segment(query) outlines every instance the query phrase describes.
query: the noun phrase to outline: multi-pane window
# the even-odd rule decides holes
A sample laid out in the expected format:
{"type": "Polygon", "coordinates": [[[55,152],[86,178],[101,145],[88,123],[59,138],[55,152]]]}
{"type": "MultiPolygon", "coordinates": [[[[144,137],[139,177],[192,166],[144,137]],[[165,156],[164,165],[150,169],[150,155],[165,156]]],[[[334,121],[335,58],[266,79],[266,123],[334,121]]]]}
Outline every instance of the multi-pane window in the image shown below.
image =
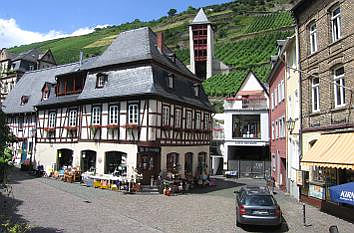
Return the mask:
{"type": "Polygon", "coordinates": [[[275,105],[274,105],[275,107],[278,103],[277,95],[278,96],[277,88],[275,88],[274,95],[275,101],[274,99],[275,105]]]}
{"type": "Polygon", "coordinates": [[[200,130],[201,128],[201,115],[198,111],[196,114],[195,129],[200,130]]]}
{"type": "Polygon", "coordinates": [[[168,106],[163,106],[162,119],[162,126],[170,126],[170,107],[168,106]]]}
{"type": "Polygon", "coordinates": [[[182,113],[181,109],[176,109],[175,112],[175,128],[181,128],[182,113]]]}
{"type": "Polygon", "coordinates": [[[129,104],[128,109],[128,123],[131,124],[138,124],[139,110],[138,104],[129,104]]]}
{"type": "Polygon", "coordinates": [[[192,127],[192,112],[191,111],[187,111],[187,112],[186,116],[187,114],[186,121],[186,127],[187,129],[191,129],[192,127]]]}
{"type": "Polygon", "coordinates": [[[118,105],[111,105],[109,108],[109,123],[110,125],[114,125],[118,124],[118,118],[119,120],[118,115],[119,117],[118,105]]]}
{"type": "Polygon", "coordinates": [[[284,100],[285,96],[285,84],[283,79],[281,82],[281,100],[284,100]]]}
{"type": "Polygon", "coordinates": [[[95,125],[100,125],[101,119],[101,108],[100,106],[96,106],[92,108],[92,124],[95,125]]]}
{"type": "Polygon", "coordinates": [[[278,136],[278,131],[279,133],[278,128],[278,120],[276,120],[275,123],[275,137],[277,140],[278,136]]]}
{"type": "Polygon", "coordinates": [[[339,107],[345,105],[345,86],[344,73],[344,69],[345,68],[341,67],[335,70],[334,71],[334,91],[335,103],[335,107],[339,107]]]}
{"type": "Polygon", "coordinates": [[[105,83],[106,83],[107,79],[108,76],[105,74],[98,74],[97,77],[96,87],[99,88],[100,88],[104,87],[105,83]]]}
{"type": "Polygon", "coordinates": [[[310,26],[309,30],[310,28],[310,44],[311,54],[317,51],[317,28],[315,23],[314,23],[310,26]]]}
{"type": "Polygon", "coordinates": [[[204,116],[204,123],[205,127],[204,125],[205,130],[209,130],[211,128],[210,125],[210,119],[209,114],[205,113],[204,116]]]}
{"type": "Polygon", "coordinates": [[[319,77],[318,79],[317,77],[312,79],[312,111],[314,112],[319,111],[319,77]]]}
{"type": "Polygon", "coordinates": [[[74,110],[70,110],[69,113],[69,119],[68,126],[73,127],[75,127],[77,124],[77,110],[73,109],[74,110]]]}
{"type": "Polygon", "coordinates": [[[48,127],[50,128],[54,128],[56,125],[56,113],[54,112],[50,112],[49,114],[48,127]]]}
{"type": "Polygon", "coordinates": [[[274,93],[271,93],[271,109],[273,110],[275,105],[274,98],[274,93]]]}
{"type": "Polygon", "coordinates": [[[340,7],[339,7],[335,9],[331,12],[331,16],[332,34],[332,41],[334,42],[340,39],[341,37],[341,11],[340,7]]]}

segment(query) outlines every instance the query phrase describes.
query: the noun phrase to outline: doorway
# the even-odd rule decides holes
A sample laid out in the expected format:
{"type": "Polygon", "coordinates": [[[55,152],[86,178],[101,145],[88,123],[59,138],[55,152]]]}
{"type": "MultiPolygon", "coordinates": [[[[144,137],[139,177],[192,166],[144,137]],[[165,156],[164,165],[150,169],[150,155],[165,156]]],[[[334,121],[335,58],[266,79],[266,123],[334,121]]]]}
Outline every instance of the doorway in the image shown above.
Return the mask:
{"type": "Polygon", "coordinates": [[[142,152],[138,154],[137,163],[137,168],[139,172],[143,177],[141,183],[145,185],[150,184],[152,176],[156,181],[160,171],[160,158],[159,154],[151,152],[142,152]]]}
{"type": "Polygon", "coordinates": [[[97,156],[95,151],[89,150],[85,150],[81,152],[81,158],[80,167],[82,172],[91,171],[95,171],[96,169],[96,158],[97,156]]]}
{"type": "Polygon", "coordinates": [[[63,169],[64,166],[69,167],[67,166],[72,166],[73,160],[73,151],[69,149],[61,149],[57,151],[57,163],[58,165],[57,170],[59,170],[63,169]]]}

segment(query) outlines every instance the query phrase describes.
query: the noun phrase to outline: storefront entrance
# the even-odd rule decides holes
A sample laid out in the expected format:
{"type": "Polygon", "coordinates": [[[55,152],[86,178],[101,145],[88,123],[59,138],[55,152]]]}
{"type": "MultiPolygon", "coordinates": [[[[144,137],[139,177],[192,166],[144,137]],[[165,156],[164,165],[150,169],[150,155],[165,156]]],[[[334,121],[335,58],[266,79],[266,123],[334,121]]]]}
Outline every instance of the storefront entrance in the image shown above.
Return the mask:
{"type": "Polygon", "coordinates": [[[156,181],[160,172],[160,153],[159,148],[151,148],[139,147],[139,150],[137,158],[137,167],[139,174],[142,174],[143,178],[142,178],[141,182],[144,186],[151,183],[151,178],[155,179],[156,181]]]}
{"type": "Polygon", "coordinates": [[[57,166],[58,164],[57,170],[59,170],[63,169],[64,166],[72,166],[73,158],[73,151],[69,149],[61,149],[57,151],[57,166]]]}
{"type": "Polygon", "coordinates": [[[81,152],[81,158],[80,167],[82,172],[91,171],[95,171],[96,167],[96,151],[86,150],[81,152]]]}

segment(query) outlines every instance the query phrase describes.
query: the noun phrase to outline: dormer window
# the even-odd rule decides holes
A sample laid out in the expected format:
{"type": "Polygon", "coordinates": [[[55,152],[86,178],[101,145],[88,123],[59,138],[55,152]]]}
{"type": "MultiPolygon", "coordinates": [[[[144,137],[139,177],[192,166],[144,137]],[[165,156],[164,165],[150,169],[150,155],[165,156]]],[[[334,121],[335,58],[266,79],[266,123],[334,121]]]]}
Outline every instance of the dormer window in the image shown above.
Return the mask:
{"type": "Polygon", "coordinates": [[[168,87],[172,89],[173,87],[174,89],[174,74],[169,74],[168,77],[168,87]]]}
{"type": "Polygon", "coordinates": [[[34,66],[32,65],[30,65],[29,68],[30,71],[34,70],[34,66]]]}
{"type": "Polygon", "coordinates": [[[21,105],[24,105],[28,103],[29,97],[30,96],[22,96],[21,99],[21,105]]]}
{"type": "Polygon", "coordinates": [[[176,54],[172,53],[171,53],[167,55],[169,56],[168,57],[171,61],[171,62],[175,63],[176,61],[176,54]]]}
{"type": "Polygon", "coordinates": [[[194,94],[196,97],[199,96],[199,86],[200,85],[196,84],[194,86],[194,94]]]}
{"type": "Polygon", "coordinates": [[[47,100],[49,97],[49,91],[43,91],[42,101],[43,100],[47,100]]]}
{"type": "Polygon", "coordinates": [[[108,75],[100,73],[101,74],[97,74],[96,88],[103,88],[105,84],[107,81],[108,75]]]}

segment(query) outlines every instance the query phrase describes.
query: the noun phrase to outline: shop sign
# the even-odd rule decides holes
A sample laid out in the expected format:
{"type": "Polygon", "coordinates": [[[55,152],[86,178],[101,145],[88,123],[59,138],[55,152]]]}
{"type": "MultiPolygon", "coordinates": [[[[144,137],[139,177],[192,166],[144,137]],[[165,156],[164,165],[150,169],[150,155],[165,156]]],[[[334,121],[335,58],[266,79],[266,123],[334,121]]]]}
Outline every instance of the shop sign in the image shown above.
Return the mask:
{"type": "Polygon", "coordinates": [[[304,185],[303,171],[299,170],[297,170],[296,173],[296,179],[297,185],[302,186],[304,185]]]}
{"type": "Polygon", "coordinates": [[[310,184],[309,187],[309,196],[324,200],[325,198],[325,194],[324,189],[323,187],[318,185],[310,184]]]}

